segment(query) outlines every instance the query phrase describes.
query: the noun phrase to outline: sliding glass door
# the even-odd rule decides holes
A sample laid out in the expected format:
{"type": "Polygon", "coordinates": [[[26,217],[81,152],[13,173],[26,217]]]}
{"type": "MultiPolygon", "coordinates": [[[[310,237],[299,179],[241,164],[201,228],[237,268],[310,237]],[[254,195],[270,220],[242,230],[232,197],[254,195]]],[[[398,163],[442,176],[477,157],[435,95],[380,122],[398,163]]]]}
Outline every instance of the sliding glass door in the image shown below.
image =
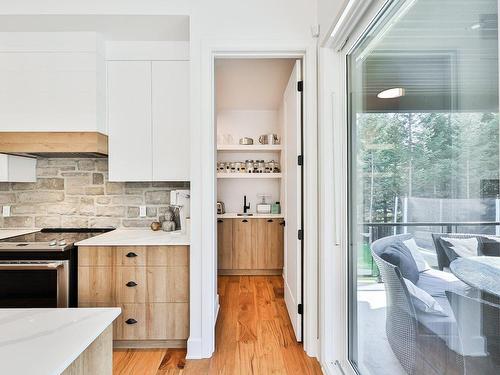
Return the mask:
{"type": "Polygon", "coordinates": [[[362,375],[435,374],[500,374],[500,199],[499,104],[498,17],[497,0],[407,0],[391,2],[347,55],[349,107],[349,362],[362,375]]]}

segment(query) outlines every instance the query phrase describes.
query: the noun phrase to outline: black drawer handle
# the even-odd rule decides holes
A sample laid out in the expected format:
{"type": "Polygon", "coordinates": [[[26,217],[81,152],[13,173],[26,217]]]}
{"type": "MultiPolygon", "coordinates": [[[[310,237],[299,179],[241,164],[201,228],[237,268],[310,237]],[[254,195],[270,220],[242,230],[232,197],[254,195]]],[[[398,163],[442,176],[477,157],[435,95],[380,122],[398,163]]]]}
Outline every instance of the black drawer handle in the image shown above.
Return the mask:
{"type": "Polygon", "coordinates": [[[138,323],[137,322],[137,320],[133,319],[134,318],[130,318],[126,320],[125,323],[130,325],[138,323]]]}
{"type": "Polygon", "coordinates": [[[241,221],[244,223],[247,223],[249,221],[245,219],[241,221]]]}
{"type": "Polygon", "coordinates": [[[267,222],[271,223],[274,221],[272,219],[268,219],[267,222]]]}
{"type": "Polygon", "coordinates": [[[126,283],[126,286],[129,287],[134,287],[138,285],[137,283],[133,281],[130,281],[126,283]]]}
{"type": "Polygon", "coordinates": [[[222,219],[218,219],[217,221],[218,223],[222,223],[224,221],[222,219]]]}
{"type": "Polygon", "coordinates": [[[280,225],[285,226],[285,222],[283,220],[281,223],[280,221],[280,225]]]}
{"type": "Polygon", "coordinates": [[[139,256],[137,254],[133,252],[130,252],[126,254],[126,257],[133,258],[131,257],[135,257],[139,256]]]}

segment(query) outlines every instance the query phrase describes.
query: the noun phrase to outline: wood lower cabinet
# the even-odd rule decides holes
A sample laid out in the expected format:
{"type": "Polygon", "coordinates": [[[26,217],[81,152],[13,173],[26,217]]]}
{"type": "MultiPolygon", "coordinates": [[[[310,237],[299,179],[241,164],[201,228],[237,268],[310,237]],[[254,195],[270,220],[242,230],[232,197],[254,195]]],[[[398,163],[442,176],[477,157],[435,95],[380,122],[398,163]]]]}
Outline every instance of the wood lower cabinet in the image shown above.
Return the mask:
{"type": "Polygon", "coordinates": [[[233,265],[233,250],[233,219],[217,219],[217,231],[218,269],[232,269],[233,265]]]}
{"type": "Polygon", "coordinates": [[[232,254],[232,269],[242,270],[247,269],[252,269],[253,263],[254,244],[253,241],[253,232],[254,220],[248,219],[233,219],[233,231],[232,254]]]}
{"type": "Polygon", "coordinates": [[[283,269],[284,248],[283,237],[284,239],[283,221],[274,219],[255,219],[254,230],[255,235],[254,236],[255,244],[254,249],[253,268],[262,269],[283,269]]]}
{"type": "Polygon", "coordinates": [[[284,239],[284,223],[283,219],[268,219],[247,218],[243,219],[218,219],[218,268],[220,274],[281,274],[283,266],[284,250],[283,237],[284,239]]]}
{"type": "Polygon", "coordinates": [[[174,347],[185,346],[189,331],[189,246],[131,246],[129,247],[79,247],[78,286],[78,299],[80,307],[97,307],[116,306],[122,308],[122,313],[114,324],[114,337],[116,346],[125,347],[174,347]]]}

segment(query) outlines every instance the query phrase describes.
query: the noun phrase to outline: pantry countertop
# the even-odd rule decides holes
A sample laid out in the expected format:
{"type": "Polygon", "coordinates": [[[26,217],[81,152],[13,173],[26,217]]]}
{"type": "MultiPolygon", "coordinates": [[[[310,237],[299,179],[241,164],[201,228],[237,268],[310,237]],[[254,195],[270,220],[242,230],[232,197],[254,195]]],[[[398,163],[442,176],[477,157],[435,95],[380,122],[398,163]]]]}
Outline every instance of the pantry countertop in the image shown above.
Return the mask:
{"type": "Polygon", "coordinates": [[[236,213],[226,213],[224,214],[219,214],[218,213],[217,218],[224,219],[280,219],[284,218],[284,214],[262,214],[252,213],[252,216],[243,216],[239,215],[236,213]]]}

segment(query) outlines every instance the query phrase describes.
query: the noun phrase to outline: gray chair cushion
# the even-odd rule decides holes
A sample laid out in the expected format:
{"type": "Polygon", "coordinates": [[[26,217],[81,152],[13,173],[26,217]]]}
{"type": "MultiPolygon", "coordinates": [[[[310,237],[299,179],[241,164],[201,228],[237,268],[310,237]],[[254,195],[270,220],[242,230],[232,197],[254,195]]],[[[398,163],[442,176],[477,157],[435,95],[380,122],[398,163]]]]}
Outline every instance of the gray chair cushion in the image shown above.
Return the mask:
{"type": "Polygon", "coordinates": [[[380,255],[381,258],[387,262],[399,268],[402,276],[417,285],[419,278],[419,274],[417,266],[415,261],[410,251],[403,243],[399,242],[395,242],[385,248],[380,255]]]}

